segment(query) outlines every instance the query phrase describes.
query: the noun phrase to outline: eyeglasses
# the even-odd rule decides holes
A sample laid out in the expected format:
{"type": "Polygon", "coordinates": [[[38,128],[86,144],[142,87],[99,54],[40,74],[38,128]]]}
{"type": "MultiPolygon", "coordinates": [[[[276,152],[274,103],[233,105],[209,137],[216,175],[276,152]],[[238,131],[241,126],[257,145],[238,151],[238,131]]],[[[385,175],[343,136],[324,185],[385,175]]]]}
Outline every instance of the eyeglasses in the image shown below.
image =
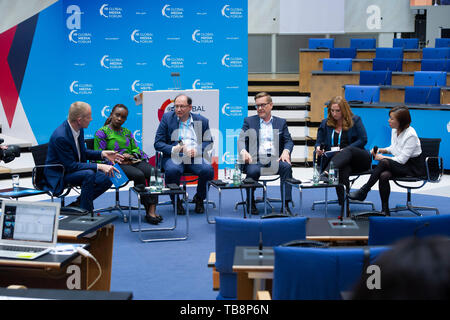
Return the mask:
{"type": "Polygon", "coordinates": [[[189,105],[174,105],[174,108],[177,109],[185,109],[189,107],[189,105]]]}
{"type": "Polygon", "coordinates": [[[257,105],[253,106],[256,108],[254,109],[263,108],[264,108],[271,103],[264,103],[262,104],[257,105]]]}

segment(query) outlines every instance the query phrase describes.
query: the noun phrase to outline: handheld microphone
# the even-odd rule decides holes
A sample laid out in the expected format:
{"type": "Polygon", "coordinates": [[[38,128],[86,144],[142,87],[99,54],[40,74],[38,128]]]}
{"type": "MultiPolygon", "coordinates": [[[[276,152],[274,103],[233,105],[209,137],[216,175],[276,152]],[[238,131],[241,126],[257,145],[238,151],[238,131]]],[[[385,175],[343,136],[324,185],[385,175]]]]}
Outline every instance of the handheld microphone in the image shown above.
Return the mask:
{"type": "Polygon", "coordinates": [[[321,143],[323,144],[320,144],[320,150],[324,150],[325,148],[325,144],[321,143]]]}
{"type": "Polygon", "coordinates": [[[373,153],[376,154],[378,153],[378,146],[374,146],[373,149],[373,153]]]}
{"type": "Polygon", "coordinates": [[[262,233],[260,230],[259,237],[259,242],[258,249],[259,257],[262,258],[263,256],[263,246],[262,233]]]}
{"type": "Polygon", "coordinates": [[[423,223],[424,224],[417,226],[419,227],[416,227],[413,234],[414,234],[414,237],[417,237],[418,230],[419,231],[425,228],[426,227],[427,227],[431,224],[428,222],[427,222],[423,223]]]}

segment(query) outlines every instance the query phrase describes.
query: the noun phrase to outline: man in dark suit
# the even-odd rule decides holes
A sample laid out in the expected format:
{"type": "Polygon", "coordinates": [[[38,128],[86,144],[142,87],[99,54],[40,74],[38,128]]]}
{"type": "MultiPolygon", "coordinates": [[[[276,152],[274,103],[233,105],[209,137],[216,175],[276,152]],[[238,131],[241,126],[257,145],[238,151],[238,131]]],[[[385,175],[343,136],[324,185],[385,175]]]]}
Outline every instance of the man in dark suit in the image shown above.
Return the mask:
{"type": "MultiPolygon", "coordinates": [[[[257,110],[257,115],[252,116],[245,118],[241,133],[238,142],[238,151],[244,163],[244,171],[248,177],[258,180],[261,174],[267,175],[280,174],[280,186],[281,198],[283,199],[282,187],[286,179],[292,177],[292,170],[290,156],[294,145],[287,127],[286,120],[272,115],[271,113],[273,106],[272,99],[268,93],[262,92],[255,95],[255,107],[257,110]]],[[[285,202],[285,207],[289,214],[290,212],[288,204],[292,199],[291,192],[291,186],[286,185],[285,202]]],[[[252,208],[250,208],[252,214],[257,214],[258,212],[254,201],[252,201],[252,208]]],[[[247,205],[250,196],[254,197],[252,189],[251,195],[247,191],[247,205]]]]}
{"type": "Polygon", "coordinates": [[[68,119],[61,124],[53,133],[48,144],[48,151],[46,161],[46,165],[60,164],[65,168],[63,173],[60,166],[48,166],[45,170],[45,177],[48,187],[54,195],[60,195],[67,184],[81,186],[81,194],[73,205],[78,206],[90,212],[93,212],[93,200],[109,189],[112,183],[108,176],[113,176],[115,172],[120,172],[111,165],[91,162],[87,164],[87,160],[101,160],[105,158],[112,162],[124,160],[122,156],[114,151],[96,151],[86,149],[84,137],[84,131],[92,120],[92,114],[90,105],[84,102],[75,102],[70,106],[68,119]]]}
{"type": "MultiPolygon", "coordinates": [[[[200,213],[204,213],[204,206],[203,202],[206,197],[206,186],[208,181],[213,179],[214,175],[214,171],[212,166],[208,160],[208,154],[211,150],[213,145],[211,135],[209,129],[209,120],[200,115],[192,113],[192,99],[182,93],[174,99],[174,111],[165,113],[162,118],[157,130],[154,145],[156,151],[162,152],[162,168],[164,168],[166,184],[173,183],[180,184],[181,175],[185,172],[191,172],[199,177],[197,189],[197,192],[193,199],[195,203],[195,212],[200,213]]],[[[178,200],[178,213],[184,213],[184,208],[178,200]]]]}

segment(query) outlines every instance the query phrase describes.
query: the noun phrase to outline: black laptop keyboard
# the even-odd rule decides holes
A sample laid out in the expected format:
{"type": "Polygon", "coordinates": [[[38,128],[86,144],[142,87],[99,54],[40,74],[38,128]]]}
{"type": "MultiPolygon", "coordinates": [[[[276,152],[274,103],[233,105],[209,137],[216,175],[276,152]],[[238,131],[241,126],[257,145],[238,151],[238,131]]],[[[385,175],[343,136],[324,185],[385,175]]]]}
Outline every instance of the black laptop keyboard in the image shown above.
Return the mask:
{"type": "Polygon", "coordinates": [[[40,252],[44,250],[45,250],[45,248],[27,247],[20,246],[16,246],[0,245],[0,251],[5,250],[5,251],[9,251],[28,252],[32,252],[32,253],[36,252],[40,252]]]}

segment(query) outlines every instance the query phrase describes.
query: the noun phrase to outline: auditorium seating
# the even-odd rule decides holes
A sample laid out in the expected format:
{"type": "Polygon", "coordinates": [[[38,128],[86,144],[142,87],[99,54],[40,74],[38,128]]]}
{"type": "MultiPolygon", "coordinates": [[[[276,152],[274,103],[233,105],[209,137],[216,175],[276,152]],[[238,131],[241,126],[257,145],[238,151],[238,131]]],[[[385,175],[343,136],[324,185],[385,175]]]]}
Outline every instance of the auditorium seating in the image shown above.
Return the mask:
{"type": "Polygon", "coordinates": [[[351,48],[362,49],[375,49],[376,47],[376,39],[374,38],[351,38],[350,41],[350,46],[351,48]]]}
{"type": "Polygon", "coordinates": [[[435,48],[443,48],[450,47],[450,38],[436,38],[435,41],[435,48]]]}
{"type": "Polygon", "coordinates": [[[373,71],[361,70],[360,73],[359,84],[362,85],[391,85],[392,83],[392,71],[386,70],[371,70],[373,71]]]}
{"type": "Polygon", "coordinates": [[[422,51],[422,59],[450,59],[450,47],[446,47],[448,48],[424,48],[422,51]]]}
{"type": "Polygon", "coordinates": [[[390,245],[404,238],[411,237],[418,237],[420,238],[430,236],[438,235],[450,237],[450,214],[440,215],[421,217],[369,217],[369,230],[368,245],[390,245]]]}
{"type": "Polygon", "coordinates": [[[309,45],[309,49],[327,49],[334,48],[334,39],[332,38],[310,38],[308,43],[309,45]]]}
{"type": "Polygon", "coordinates": [[[351,291],[361,278],[366,268],[375,262],[377,257],[390,248],[388,247],[344,248],[313,248],[291,247],[274,247],[275,256],[273,288],[273,300],[338,300],[342,299],[342,293],[351,291]]]}
{"type": "Polygon", "coordinates": [[[348,58],[355,59],[357,51],[356,48],[331,48],[330,51],[330,58],[348,58]]]}
{"type": "Polygon", "coordinates": [[[441,71],[450,72],[450,59],[422,59],[421,62],[421,71],[441,71]]]}
{"type": "Polygon", "coordinates": [[[363,85],[365,86],[355,85],[345,85],[345,99],[348,101],[360,101],[363,103],[368,103],[379,102],[380,98],[380,86],[369,86],[363,85]]]}
{"type": "Polygon", "coordinates": [[[400,47],[404,49],[418,49],[419,47],[419,39],[417,38],[408,38],[402,39],[398,38],[394,38],[393,41],[393,47],[400,47]]]}
{"type": "Polygon", "coordinates": [[[374,58],[373,61],[373,65],[372,67],[374,71],[380,70],[397,71],[402,71],[403,63],[402,64],[402,59],[394,58],[374,58]]]}
{"type": "Polygon", "coordinates": [[[220,287],[217,299],[236,299],[237,294],[236,279],[236,274],[232,270],[235,246],[259,246],[260,238],[264,247],[270,247],[275,246],[295,240],[305,240],[306,236],[306,218],[302,217],[288,218],[258,219],[251,219],[216,217],[216,232],[215,236],[216,250],[216,259],[215,266],[220,275],[220,287]]]}
{"type": "Polygon", "coordinates": [[[420,86],[405,86],[405,96],[404,100],[405,104],[440,104],[440,87],[420,86]]]}
{"type": "Polygon", "coordinates": [[[350,58],[325,58],[327,59],[323,59],[323,71],[352,71],[352,59],[350,58]]]}
{"type": "Polygon", "coordinates": [[[374,50],[376,50],[375,54],[375,58],[397,59],[403,60],[403,48],[391,48],[379,47],[374,50]]]}
{"type": "Polygon", "coordinates": [[[414,72],[414,86],[446,86],[447,78],[447,73],[445,72],[431,71],[418,71],[414,72]]]}

